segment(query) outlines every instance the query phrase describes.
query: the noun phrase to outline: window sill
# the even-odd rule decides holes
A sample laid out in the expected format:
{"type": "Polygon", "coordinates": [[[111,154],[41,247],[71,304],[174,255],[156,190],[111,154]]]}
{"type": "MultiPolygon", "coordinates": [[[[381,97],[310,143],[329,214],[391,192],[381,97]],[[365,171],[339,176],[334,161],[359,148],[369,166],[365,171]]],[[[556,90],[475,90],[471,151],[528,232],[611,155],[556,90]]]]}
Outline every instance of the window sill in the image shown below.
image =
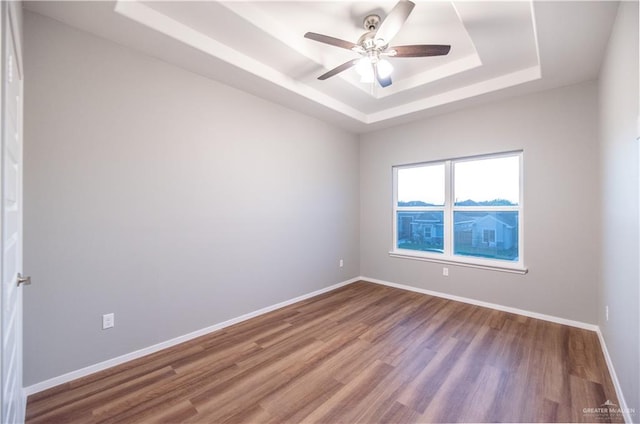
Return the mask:
{"type": "Polygon", "coordinates": [[[473,268],[497,271],[524,275],[528,272],[527,268],[512,266],[507,266],[488,264],[483,264],[468,262],[461,260],[442,259],[408,254],[395,251],[390,251],[389,254],[390,257],[423,261],[437,263],[473,268]]]}

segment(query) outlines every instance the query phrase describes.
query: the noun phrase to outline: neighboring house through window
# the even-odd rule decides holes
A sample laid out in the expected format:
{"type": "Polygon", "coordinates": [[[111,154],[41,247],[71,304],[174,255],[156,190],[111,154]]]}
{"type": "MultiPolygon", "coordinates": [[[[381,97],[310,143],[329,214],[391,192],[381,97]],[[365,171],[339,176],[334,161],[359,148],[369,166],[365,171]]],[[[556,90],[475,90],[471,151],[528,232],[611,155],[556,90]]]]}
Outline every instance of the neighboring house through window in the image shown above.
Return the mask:
{"type": "Polygon", "coordinates": [[[522,151],[483,156],[397,166],[393,168],[394,190],[394,222],[393,229],[394,245],[390,255],[519,272],[526,272],[523,263],[522,151]]]}

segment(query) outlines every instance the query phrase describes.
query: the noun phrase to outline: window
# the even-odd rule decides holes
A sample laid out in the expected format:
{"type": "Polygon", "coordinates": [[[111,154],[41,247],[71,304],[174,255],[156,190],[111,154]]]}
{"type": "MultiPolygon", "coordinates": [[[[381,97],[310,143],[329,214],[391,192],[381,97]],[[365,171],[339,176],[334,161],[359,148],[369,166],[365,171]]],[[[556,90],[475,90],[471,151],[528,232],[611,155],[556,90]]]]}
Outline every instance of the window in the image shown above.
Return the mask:
{"type": "Polygon", "coordinates": [[[391,254],[395,256],[462,264],[479,267],[519,272],[526,272],[523,266],[522,201],[522,152],[485,156],[399,166],[393,167],[394,185],[394,224],[393,228],[394,244],[391,254]]]}
{"type": "Polygon", "coordinates": [[[483,232],[483,242],[486,243],[495,243],[495,230],[490,230],[484,229],[483,232]]]}
{"type": "Polygon", "coordinates": [[[428,164],[412,167],[405,167],[397,169],[397,203],[398,207],[397,220],[397,246],[402,249],[442,253],[444,244],[443,229],[445,194],[445,167],[443,163],[437,164],[428,164]]]}

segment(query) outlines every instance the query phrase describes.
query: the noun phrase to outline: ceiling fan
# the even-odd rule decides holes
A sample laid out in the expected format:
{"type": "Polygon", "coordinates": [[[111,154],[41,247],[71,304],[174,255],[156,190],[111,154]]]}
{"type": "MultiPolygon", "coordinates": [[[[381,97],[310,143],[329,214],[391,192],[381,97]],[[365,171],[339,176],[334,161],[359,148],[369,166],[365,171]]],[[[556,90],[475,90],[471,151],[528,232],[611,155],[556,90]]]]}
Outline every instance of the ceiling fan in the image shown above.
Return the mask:
{"type": "Polygon", "coordinates": [[[392,84],[391,76],[392,66],[384,57],[422,57],[448,55],[451,45],[419,45],[389,46],[390,42],[399,32],[416,5],[408,0],[400,0],[383,21],[376,15],[367,15],[364,20],[364,27],[367,31],[359,39],[356,43],[312,32],[307,32],[304,37],[312,40],[350,50],[360,54],[360,58],[353,59],[338,66],[318,77],[319,80],[325,80],[354,66],[362,78],[362,82],[373,82],[374,78],[383,88],[392,84]]]}

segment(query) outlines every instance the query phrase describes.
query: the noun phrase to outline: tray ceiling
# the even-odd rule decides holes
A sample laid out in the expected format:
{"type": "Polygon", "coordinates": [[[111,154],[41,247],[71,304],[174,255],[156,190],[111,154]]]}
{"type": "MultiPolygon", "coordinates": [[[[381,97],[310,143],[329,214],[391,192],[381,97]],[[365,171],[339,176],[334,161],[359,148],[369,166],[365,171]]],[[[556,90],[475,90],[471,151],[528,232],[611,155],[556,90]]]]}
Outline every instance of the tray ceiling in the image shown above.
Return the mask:
{"type": "Polygon", "coordinates": [[[391,45],[422,44],[451,44],[451,50],[448,56],[421,58],[391,58],[393,84],[385,88],[361,82],[354,68],[321,82],[317,77],[335,66],[358,57],[356,53],[303,38],[307,30],[355,42],[364,33],[363,18],[373,12],[384,18],[396,1],[279,1],[192,2],[184,1],[145,2],[130,0],[114,2],[27,2],[27,8],[116,41],[203,75],[359,132],[404,122],[488,99],[529,92],[596,78],[618,4],[612,2],[444,1],[416,2],[416,7],[391,45]]]}

